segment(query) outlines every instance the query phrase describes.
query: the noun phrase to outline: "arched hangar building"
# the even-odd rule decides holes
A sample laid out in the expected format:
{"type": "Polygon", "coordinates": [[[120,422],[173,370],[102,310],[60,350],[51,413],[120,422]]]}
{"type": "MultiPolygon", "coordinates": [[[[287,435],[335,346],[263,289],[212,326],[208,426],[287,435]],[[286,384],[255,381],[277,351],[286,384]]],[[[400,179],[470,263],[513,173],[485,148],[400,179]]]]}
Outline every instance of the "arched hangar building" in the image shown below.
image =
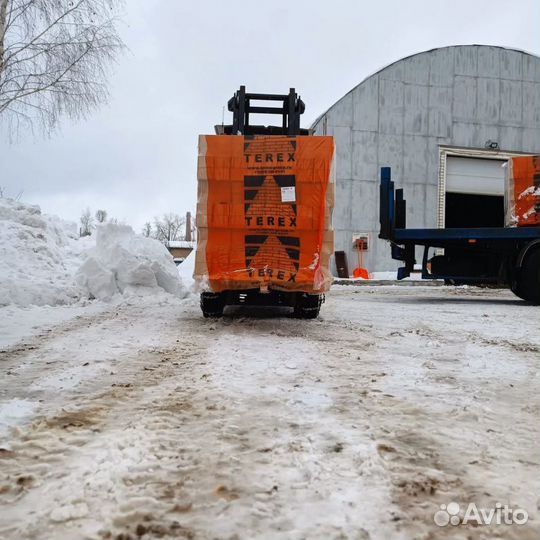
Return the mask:
{"type": "Polygon", "coordinates": [[[346,252],[350,273],[358,264],[358,254],[353,243],[358,234],[369,234],[368,250],[364,254],[364,266],[370,271],[395,270],[399,264],[391,259],[389,245],[377,237],[379,228],[379,179],[381,166],[390,166],[397,187],[403,187],[407,205],[407,223],[409,227],[478,226],[503,226],[504,164],[511,155],[540,153],[540,57],[521,51],[496,46],[468,45],[438,48],[401,59],[367,78],[333,105],[315,121],[312,127],[317,135],[334,135],[336,143],[336,204],[334,212],[335,249],[346,252]]]}

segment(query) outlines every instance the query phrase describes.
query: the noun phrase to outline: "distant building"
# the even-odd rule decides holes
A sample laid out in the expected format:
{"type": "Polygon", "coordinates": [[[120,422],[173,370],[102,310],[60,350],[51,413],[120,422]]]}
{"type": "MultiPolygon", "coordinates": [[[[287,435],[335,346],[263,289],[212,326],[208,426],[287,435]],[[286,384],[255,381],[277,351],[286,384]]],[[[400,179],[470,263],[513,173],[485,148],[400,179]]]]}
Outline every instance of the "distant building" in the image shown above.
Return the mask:
{"type": "Polygon", "coordinates": [[[370,76],[340,99],[316,120],[312,127],[316,135],[334,135],[336,143],[336,203],[334,213],[335,249],[346,253],[350,273],[359,264],[354,242],[359,236],[368,235],[368,249],[364,254],[364,266],[371,271],[395,270],[399,264],[391,259],[389,245],[377,238],[379,227],[379,176],[381,166],[390,166],[397,187],[403,187],[406,200],[408,227],[503,226],[504,164],[514,154],[540,152],[540,58],[522,51],[494,46],[471,45],[438,48],[401,59],[370,76]]]}
{"type": "Polygon", "coordinates": [[[166,245],[169,251],[173,257],[176,264],[180,264],[191,252],[195,246],[195,242],[191,241],[181,240],[179,241],[169,241],[166,245]]]}

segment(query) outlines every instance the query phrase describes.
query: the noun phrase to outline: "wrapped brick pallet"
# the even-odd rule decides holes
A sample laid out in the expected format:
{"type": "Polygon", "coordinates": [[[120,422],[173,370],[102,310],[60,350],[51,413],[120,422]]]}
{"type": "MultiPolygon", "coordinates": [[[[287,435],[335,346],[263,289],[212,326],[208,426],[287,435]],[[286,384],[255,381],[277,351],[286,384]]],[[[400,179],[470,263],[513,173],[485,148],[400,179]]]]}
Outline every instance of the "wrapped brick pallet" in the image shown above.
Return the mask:
{"type": "Polygon", "coordinates": [[[247,136],[203,135],[199,137],[197,222],[198,240],[194,277],[203,289],[216,293],[247,290],[297,292],[320,294],[328,290],[332,280],[328,262],[333,251],[333,234],[331,223],[334,195],[333,167],[335,150],[333,137],[305,136],[247,136]]]}
{"type": "Polygon", "coordinates": [[[536,155],[515,157],[510,159],[507,166],[507,176],[505,198],[505,226],[509,227],[538,226],[540,222],[540,156],[536,155]]]}

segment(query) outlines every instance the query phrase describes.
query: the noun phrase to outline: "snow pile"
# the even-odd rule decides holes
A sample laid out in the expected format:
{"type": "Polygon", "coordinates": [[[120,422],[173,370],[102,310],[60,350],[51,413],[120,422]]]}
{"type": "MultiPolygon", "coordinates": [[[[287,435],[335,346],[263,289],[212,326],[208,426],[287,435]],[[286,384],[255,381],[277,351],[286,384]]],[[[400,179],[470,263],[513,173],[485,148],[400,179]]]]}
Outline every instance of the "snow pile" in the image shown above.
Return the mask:
{"type": "Polygon", "coordinates": [[[64,221],[57,217],[42,214],[39,206],[30,205],[10,199],[0,198],[0,306],[14,304],[20,306],[70,304],[80,299],[80,292],[73,280],[73,276],[80,263],[82,252],[91,245],[92,239],[79,239],[76,224],[64,221]]]}
{"type": "Polygon", "coordinates": [[[195,265],[196,251],[196,246],[191,252],[185,259],[178,267],[178,273],[181,279],[183,285],[190,291],[195,291],[195,282],[193,277],[195,265]]]}
{"type": "Polygon", "coordinates": [[[96,235],[96,246],[88,252],[87,258],[78,271],[76,277],[77,282],[91,298],[107,300],[117,293],[131,293],[140,294],[156,292],[160,289],[177,296],[184,296],[185,292],[172,257],[164,245],[156,240],[136,235],[131,227],[125,225],[105,224],[98,227],[96,235]]]}
{"type": "Polygon", "coordinates": [[[159,241],[135,235],[130,226],[107,224],[98,227],[97,233],[89,237],[79,238],[76,224],[41,213],[39,206],[31,205],[9,199],[0,198],[0,306],[15,305],[19,307],[72,304],[84,298],[110,299],[115,293],[134,292],[138,294],[164,291],[180,297],[185,295],[175,264],[167,249],[159,241]]]}

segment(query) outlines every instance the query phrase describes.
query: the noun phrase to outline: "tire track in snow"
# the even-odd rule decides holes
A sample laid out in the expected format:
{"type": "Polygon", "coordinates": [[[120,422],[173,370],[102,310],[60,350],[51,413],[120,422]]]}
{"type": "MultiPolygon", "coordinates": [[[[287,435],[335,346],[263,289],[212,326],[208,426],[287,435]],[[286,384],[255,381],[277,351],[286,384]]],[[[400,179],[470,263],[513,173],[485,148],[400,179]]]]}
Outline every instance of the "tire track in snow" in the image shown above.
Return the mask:
{"type": "MultiPolygon", "coordinates": [[[[0,498],[5,504],[0,514],[0,537],[6,537],[70,538],[84,527],[96,534],[117,506],[113,494],[119,485],[116,468],[125,461],[127,467],[134,464],[130,454],[135,453],[139,461],[143,461],[144,451],[148,449],[148,441],[133,434],[141,432],[135,418],[146,415],[146,406],[141,407],[140,402],[149,399],[160,402],[161,392],[173,391],[160,383],[173,377],[177,371],[189,369],[189,364],[201,351],[189,335],[199,321],[184,320],[184,333],[177,338],[176,318],[179,307],[174,303],[163,307],[164,313],[149,325],[144,319],[144,310],[125,307],[123,320],[114,321],[105,333],[109,348],[115,336],[114,330],[140,317],[147,327],[157,326],[165,331],[160,340],[166,347],[147,347],[137,354],[136,350],[126,353],[115,367],[115,373],[107,373],[86,384],[75,393],[61,392],[53,406],[29,426],[17,429],[8,449],[0,450],[1,469],[0,498]],[[109,499],[98,486],[103,482],[113,495],[109,499]]],[[[81,340],[80,332],[73,330],[71,338],[74,343],[81,340]]],[[[101,328],[108,323],[99,318],[95,323],[101,328]]]]}
{"type": "MultiPolygon", "coordinates": [[[[81,534],[99,537],[107,534],[107,524],[121,531],[138,516],[150,532],[162,534],[162,526],[149,529],[148,516],[152,509],[144,498],[140,500],[136,486],[150,484],[174,486],[174,469],[160,467],[160,462],[177,456],[176,446],[181,417],[176,406],[173,413],[162,409],[162,403],[170,394],[175,396],[174,373],[189,366],[198,352],[190,345],[188,354],[181,343],[171,348],[141,353],[122,376],[124,383],[113,383],[110,389],[93,396],[70,403],[69,409],[51,417],[42,418],[21,432],[9,451],[0,453],[2,468],[0,496],[5,508],[0,514],[0,537],[72,538],[81,534]]],[[[170,532],[176,535],[182,529],[171,522],[170,532]]]]}
{"type": "MultiPolygon", "coordinates": [[[[16,445],[0,454],[0,470],[11,477],[0,482],[0,537],[73,538],[255,538],[437,538],[449,533],[433,526],[432,517],[438,502],[480,496],[480,489],[522,497],[512,466],[519,457],[523,475],[535,470],[536,430],[525,423],[538,417],[538,409],[529,404],[538,382],[524,380],[533,352],[517,350],[511,363],[492,345],[475,342],[462,350],[473,355],[489,355],[504,377],[491,376],[479,362],[469,361],[468,372],[456,361],[461,329],[448,328],[450,345],[442,341],[442,357],[433,332],[405,332],[421,323],[425,308],[417,301],[401,308],[399,294],[386,312],[369,312],[361,302],[348,302],[338,294],[334,302],[330,296],[320,321],[226,317],[218,321],[203,321],[194,305],[182,316],[165,306],[153,328],[159,335],[159,342],[124,351],[110,376],[101,375],[67,400],[65,410],[49,414],[36,424],[20,430],[16,445]],[[389,339],[390,327],[404,334],[389,339]]],[[[104,338],[112,346],[128,321],[144,318],[144,309],[129,308],[121,324],[109,326],[104,338]]],[[[473,530],[477,538],[490,538],[501,531],[485,528],[473,530]]],[[[447,329],[447,315],[429,328],[439,335],[447,329]]],[[[533,529],[511,531],[515,536],[533,529]]]]}
{"type": "MultiPolygon", "coordinates": [[[[39,510],[32,520],[21,515],[22,528],[9,530],[25,536],[67,538],[82,532],[88,537],[166,536],[231,538],[241,531],[252,538],[304,538],[308,536],[369,538],[376,532],[368,528],[377,522],[377,530],[393,530],[390,514],[389,481],[382,462],[369,435],[369,421],[356,415],[353,420],[343,414],[343,405],[337,406],[335,394],[341,386],[342,368],[328,357],[329,342],[317,340],[321,325],[306,326],[296,321],[278,320],[225,319],[217,322],[187,321],[189,339],[181,338],[176,350],[145,352],[135,362],[137,369],[116,376],[127,382],[89,400],[78,399],[78,408],[36,426],[5,461],[19,464],[10,474],[21,513],[35,505],[39,510]],[[205,337],[210,344],[209,350],[193,348],[192,342],[205,337]],[[183,369],[170,369],[181,354],[189,356],[183,369]],[[38,457],[42,467],[37,470],[25,468],[38,457]],[[266,351],[268,335],[272,336],[272,355],[266,351]],[[43,503],[44,492],[55,494],[48,504],[43,503]]],[[[13,489],[3,496],[14,496],[13,489]]]]}
{"type": "Polygon", "coordinates": [[[104,310],[88,316],[80,315],[76,315],[71,319],[46,328],[42,328],[39,333],[35,334],[12,345],[0,349],[0,362],[20,361],[20,359],[44,348],[52,341],[57,340],[61,335],[69,334],[85,327],[89,327],[97,321],[104,321],[112,318],[118,316],[120,307],[116,307],[104,306],[104,310]]]}
{"type": "MultiPolygon", "coordinates": [[[[216,325],[217,336],[208,352],[214,393],[223,396],[229,412],[216,442],[229,458],[229,468],[219,468],[223,478],[215,479],[240,496],[226,505],[218,514],[224,518],[205,529],[206,537],[230,538],[241,529],[243,537],[258,538],[362,538],[379,537],[382,531],[396,533],[391,518],[392,509],[389,480],[369,432],[369,422],[358,409],[352,419],[335,403],[342,389],[343,367],[329,355],[332,346],[324,338],[324,325],[296,321],[259,319],[225,319],[216,325]],[[272,350],[268,351],[270,338],[272,350]]],[[[366,340],[357,340],[357,345],[370,343],[366,340]]]]}
{"type": "MultiPolygon", "coordinates": [[[[490,538],[502,535],[509,538],[536,538],[538,527],[536,511],[537,489],[538,409],[537,405],[538,377],[534,352],[537,348],[536,335],[526,332],[531,324],[514,324],[509,320],[504,291],[493,295],[503,300],[500,305],[477,299],[464,310],[458,310],[462,299],[447,298],[456,292],[444,290],[424,301],[420,290],[414,299],[406,292],[396,291],[394,299],[382,297],[393,313],[386,321],[377,315],[377,300],[373,305],[359,296],[358,313],[363,313],[362,308],[371,307],[374,313],[370,320],[377,322],[372,334],[382,337],[372,352],[373,379],[357,370],[357,385],[366,387],[362,405],[371,419],[380,452],[392,479],[394,500],[402,510],[399,528],[410,538],[444,538],[450,531],[434,526],[433,517],[440,504],[476,502],[480,507],[493,508],[496,502],[503,502],[529,510],[529,523],[523,527],[485,526],[473,530],[475,538],[490,538]],[[429,308],[429,325],[425,321],[427,304],[429,308]],[[448,304],[456,308],[456,313],[449,313],[448,304]]],[[[511,307],[526,320],[537,319],[538,312],[525,304],[511,307]]],[[[472,533],[470,528],[450,530],[453,538],[469,538],[472,533]]],[[[343,315],[353,325],[359,317],[349,311],[343,315]]],[[[336,317],[343,317],[339,308],[335,312],[336,317]]]]}

